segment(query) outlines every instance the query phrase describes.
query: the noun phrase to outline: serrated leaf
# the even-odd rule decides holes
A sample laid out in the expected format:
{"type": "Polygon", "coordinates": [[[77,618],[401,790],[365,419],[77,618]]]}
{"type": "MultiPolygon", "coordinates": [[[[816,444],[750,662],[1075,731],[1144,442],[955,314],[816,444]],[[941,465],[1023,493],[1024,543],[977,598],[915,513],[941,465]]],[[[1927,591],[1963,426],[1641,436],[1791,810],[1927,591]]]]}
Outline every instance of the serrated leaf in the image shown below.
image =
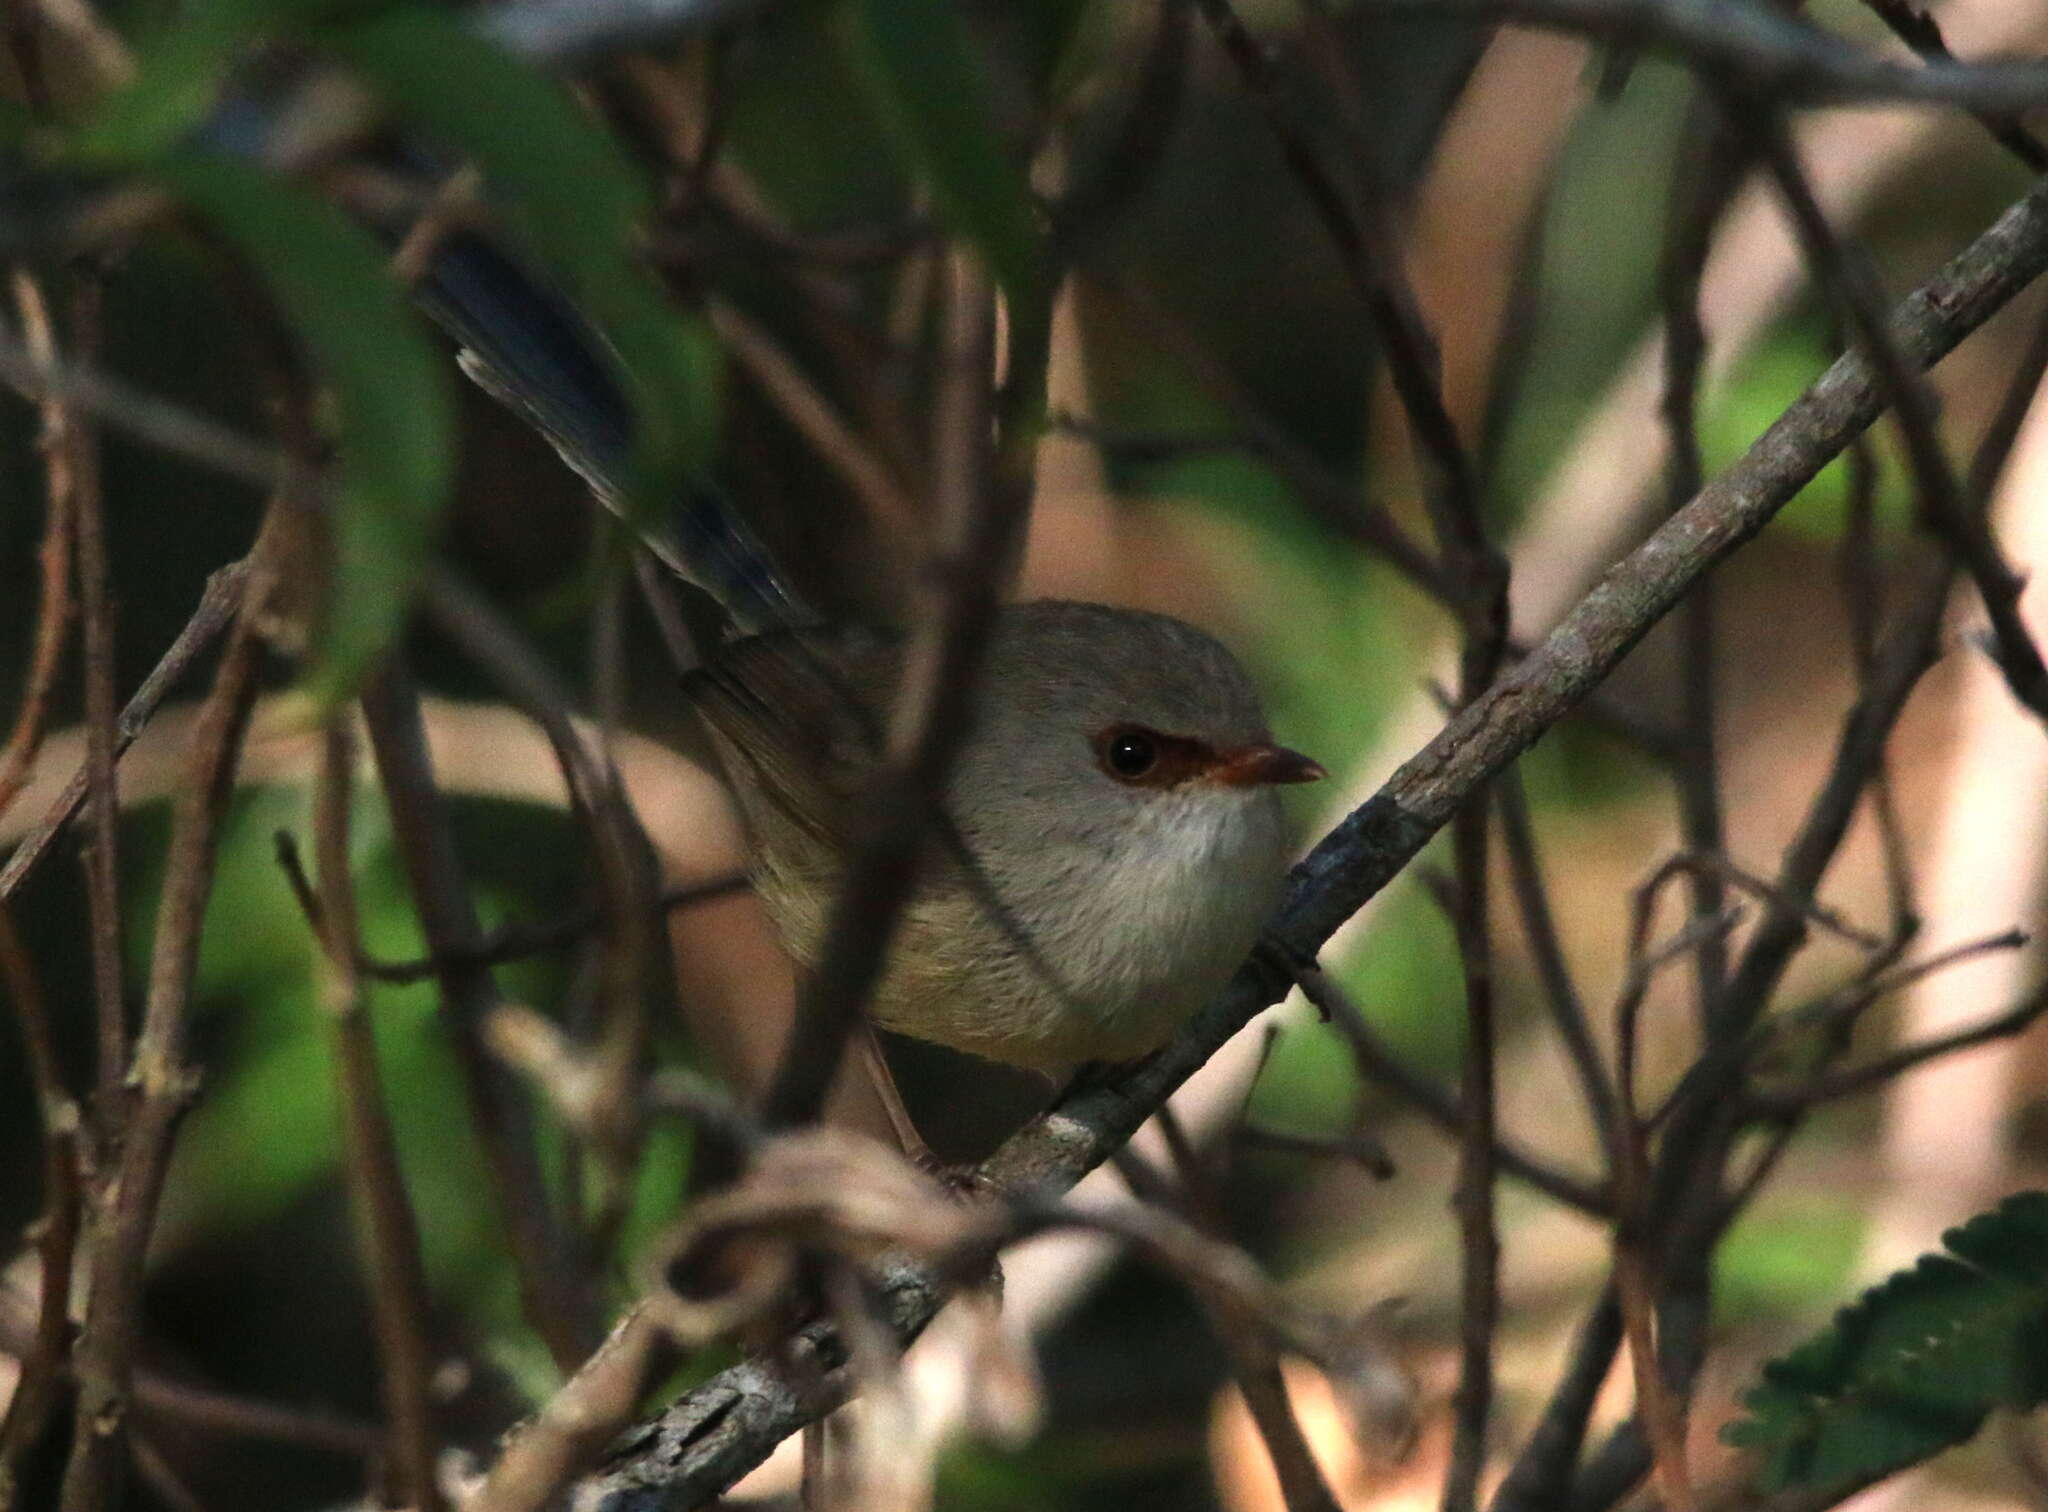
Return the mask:
{"type": "Polygon", "coordinates": [[[334,403],[336,489],[331,504],[333,575],[310,676],[312,691],[324,701],[346,695],[399,630],[449,494],[455,421],[443,369],[410,311],[379,247],[335,208],[236,160],[179,153],[154,166],[153,176],[217,227],[259,272],[283,318],[300,338],[334,403]]]}
{"type": "Polygon", "coordinates": [[[478,165],[497,211],[516,236],[554,268],[611,346],[635,412],[636,490],[648,503],[672,500],[681,471],[708,459],[714,434],[717,358],[703,325],[679,314],[632,252],[650,203],[647,186],[615,144],[578,109],[559,84],[438,12],[408,9],[334,26],[323,37],[396,111],[478,165]]]}
{"type": "Polygon", "coordinates": [[[1723,1431],[1727,1442],[1763,1455],[1761,1478],[1767,1489],[1858,1484],[1904,1467],[1973,1436],[1994,1407],[2031,1408],[2048,1399],[2048,1193],[2023,1193],[1943,1236],[1950,1254],[1929,1254],[1841,1311],[1830,1327],[1763,1368],[1761,1381],[1742,1398],[1749,1415],[1723,1431]]]}
{"type": "Polygon", "coordinates": [[[855,51],[885,119],[909,163],[928,179],[940,211],[954,228],[977,245],[997,282],[1014,302],[1042,300],[1046,274],[1036,216],[1024,169],[999,138],[988,109],[988,94],[960,10],[948,0],[850,0],[847,13],[855,51]]]}

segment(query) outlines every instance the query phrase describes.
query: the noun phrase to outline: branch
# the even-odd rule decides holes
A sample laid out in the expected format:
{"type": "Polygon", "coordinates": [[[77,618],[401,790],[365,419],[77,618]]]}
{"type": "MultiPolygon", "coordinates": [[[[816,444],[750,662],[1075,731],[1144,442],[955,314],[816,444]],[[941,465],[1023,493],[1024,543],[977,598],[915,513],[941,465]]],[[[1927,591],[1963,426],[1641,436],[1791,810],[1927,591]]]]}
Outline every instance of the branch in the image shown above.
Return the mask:
{"type": "Polygon", "coordinates": [[[1751,1098],[1760,1112],[1784,1118],[1816,1104],[1864,1092],[1889,1081],[1929,1061],[2022,1033],[2048,1010],[2048,992],[2035,993],[2008,1010],[1970,1026],[1906,1046],[1863,1065],[1820,1076],[1797,1086],[1754,1093],[1751,1098]]]}
{"type": "Polygon", "coordinates": [[[1873,56],[1811,24],[1757,4],[1710,0],[1357,0],[1365,13],[1467,23],[1503,19],[1673,54],[1687,65],[1737,79],[1784,104],[1907,102],[1956,106],[1997,116],[2013,116],[2048,101],[2048,67],[2035,62],[1972,64],[1936,60],[1912,66],[1873,56]]]}
{"type": "Polygon", "coordinates": [[[328,1039],[342,1111],[344,1174],[361,1251],[375,1334],[385,1412],[389,1420],[388,1467],[402,1500],[423,1512],[443,1512],[447,1505],[436,1476],[438,1441],[433,1419],[430,1302],[420,1250],[418,1224],[401,1169],[356,960],[359,930],[348,854],[354,753],[345,727],[336,721],[326,727],[315,793],[315,826],[324,958],[322,995],[328,1021],[328,1039]]]}
{"type": "MultiPolygon", "coordinates": [[[[1305,959],[1409,862],[1465,802],[1581,700],[1700,577],[1756,532],[1876,415],[1882,401],[1877,377],[1860,354],[1839,359],[1740,459],[1615,568],[1532,653],[1457,715],[1368,802],[1346,819],[1295,869],[1285,903],[1270,932],[1291,953],[1305,959]]],[[[614,1512],[693,1506],[723,1490],[785,1438],[834,1404],[846,1386],[830,1373],[841,1356],[828,1328],[802,1330],[784,1349],[784,1367],[750,1359],[695,1389],[618,1445],[608,1468],[582,1485],[577,1506],[614,1512]],[[807,1369],[829,1373],[817,1393],[797,1388],[807,1369]]],[[[1253,961],[1166,1049],[1069,1099],[1029,1125],[982,1165],[980,1175],[997,1191],[1062,1191],[1116,1150],[1176,1087],[1290,984],[1271,963],[1253,961]]],[[[1931,365],[2048,267],[2048,185],[2021,201],[1895,312],[1892,337],[1916,366],[1931,365]]],[[[921,1329],[945,1298],[945,1283],[929,1271],[907,1265],[888,1272],[882,1286],[889,1321],[906,1335],[921,1329]]]]}
{"type": "Polygon", "coordinates": [[[450,815],[435,782],[417,691],[403,662],[395,656],[362,693],[364,718],[422,933],[439,970],[440,1012],[459,1057],[471,1116],[509,1243],[524,1314],[563,1371],[572,1371],[598,1341],[594,1302],[582,1284],[567,1235],[545,1189],[529,1108],[513,1075],[490,1056],[483,1043],[483,1024],[499,1003],[490,968],[474,963],[483,934],[463,872],[450,815]]]}
{"type": "Polygon", "coordinates": [[[101,1512],[118,1504],[129,1448],[125,1427],[132,1404],[135,1352],[140,1341],[145,1262],[178,1122],[197,1087],[197,1070],[187,1063],[186,1040],[206,905],[212,889],[218,845],[244,735],[257,691],[263,649],[257,626],[277,578],[272,564],[292,501],[279,495],[252,555],[258,565],[226,651],[194,727],[168,845],[144,1010],[121,1092],[127,1101],[118,1160],[99,1175],[91,1195],[85,1254],[90,1299],[74,1353],[77,1390],[73,1444],[61,1492],[63,1512],[101,1512]]]}
{"type": "MultiPolygon", "coordinates": [[[[114,758],[118,759],[133,743],[165,697],[232,622],[240,605],[249,573],[246,561],[218,569],[210,578],[190,619],[123,709],[115,731],[114,758]]],[[[10,898],[46,854],[85,799],[89,783],[87,768],[81,765],[44,818],[24,837],[0,872],[0,903],[10,898]]]]}

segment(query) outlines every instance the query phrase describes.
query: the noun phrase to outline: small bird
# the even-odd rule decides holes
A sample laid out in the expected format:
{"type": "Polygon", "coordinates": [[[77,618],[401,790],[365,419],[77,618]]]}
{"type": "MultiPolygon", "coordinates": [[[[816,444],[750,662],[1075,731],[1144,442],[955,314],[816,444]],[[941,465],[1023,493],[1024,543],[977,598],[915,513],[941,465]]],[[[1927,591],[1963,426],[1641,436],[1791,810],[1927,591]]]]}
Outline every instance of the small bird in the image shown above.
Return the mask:
{"type": "MultiPolygon", "coordinates": [[[[1159,1047],[1247,954],[1277,897],[1289,852],[1276,786],[1324,776],[1312,759],[1273,742],[1251,679],[1237,659],[1210,636],[1170,616],[1077,602],[1041,601],[1005,606],[995,620],[973,715],[944,792],[943,818],[869,1007],[877,1026],[1011,1065],[1053,1073],[1088,1061],[1130,1061],[1159,1047]]],[[[794,959],[814,967],[859,822],[901,662],[897,644],[873,635],[809,628],[736,641],[690,679],[694,701],[718,749],[752,834],[754,882],[794,959]]]]}
{"type": "MultiPolygon", "coordinates": [[[[978,689],[979,705],[953,767],[931,851],[869,1007],[879,1027],[1040,1072],[1135,1058],[1158,1048],[1247,954],[1278,893],[1289,850],[1274,786],[1322,777],[1316,762],[1271,740],[1256,691],[1242,665],[1209,635],[1166,615],[1048,600],[999,610],[978,689]]],[[[630,521],[656,556],[711,597],[746,638],[727,644],[687,680],[753,832],[753,879],[794,960],[814,967],[868,794],[900,668],[900,649],[886,637],[823,627],[721,491],[698,478],[665,519],[630,521]]],[[[462,348],[463,369],[540,433],[610,507],[623,500],[633,416],[601,355],[603,344],[545,282],[477,234],[458,233],[440,243],[415,294],[462,348]]]]}

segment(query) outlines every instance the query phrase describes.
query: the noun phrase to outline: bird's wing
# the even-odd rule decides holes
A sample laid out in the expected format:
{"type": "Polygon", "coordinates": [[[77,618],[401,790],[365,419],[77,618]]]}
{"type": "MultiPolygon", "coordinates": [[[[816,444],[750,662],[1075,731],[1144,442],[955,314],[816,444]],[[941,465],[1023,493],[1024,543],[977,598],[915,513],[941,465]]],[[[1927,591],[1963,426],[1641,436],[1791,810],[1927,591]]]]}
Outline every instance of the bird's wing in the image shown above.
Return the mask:
{"type": "Polygon", "coordinates": [[[778,838],[822,848],[833,860],[844,854],[854,833],[856,806],[882,752],[889,699],[901,663],[894,643],[868,632],[807,630],[771,633],[734,643],[686,680],[686,690],[714,740],[762,844],[772,847],[778,838]]]}

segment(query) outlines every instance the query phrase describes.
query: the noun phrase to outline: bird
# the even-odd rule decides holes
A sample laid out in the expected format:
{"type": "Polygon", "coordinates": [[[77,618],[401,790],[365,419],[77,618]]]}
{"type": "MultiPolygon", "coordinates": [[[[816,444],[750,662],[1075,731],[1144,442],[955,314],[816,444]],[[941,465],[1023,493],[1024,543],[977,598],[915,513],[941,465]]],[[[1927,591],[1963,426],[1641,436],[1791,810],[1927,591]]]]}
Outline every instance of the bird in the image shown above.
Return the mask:
{"type": "MultiPolygon", "coordinates": [[[[1096,604],[1044,599],[996,609],[972,715],[946,787],[928,854],[868,1007],[872,1025],[1055,1078],[1079,1065],[1131,1061],[1157,1049],[1250,951],[1279,894],[1291,848],[1275,788],[1325,775],[1312,759],[1273,741],[1254,682],[1238,658],[1208,634],[1173,616],[1096,604]]],[[[715,601],[739,636],[715,648],[683,684],[717,751],[752,837],[751,878],[795,963],[813,968],[861,825],[902,665],[901,639],[824,620],[789,583],[729,497],[708,479],[695,478],[665,517],[628,519],[654,556],[715,601]]],[[[545,280],[475,233],[457,233],[437,247],[415,297],[460,346],[462,370],[541,434],[607,506],[621,510],[632,413],[603,359],[604,344],[545,280]]]]}
{"type": "MultiPolygon", "coordinates": [[[[1208,634],[1172,616],[1097,604],[1041,599],[997,609],[972,711],[940,803],[942,817],[868,1006],[875,1026],[1000,1063],[1055,1075],[1089,1063],[1133,1061],[1159,1047],[1249,953],[1281,889],[1291,846],[1276,788],[1324,776],[1314,760],[1273,740],[1253,681],[1238,658],[1208,634]]],[[[902,667],[901,641],[869,632],[813,627],[734,641],[688,680],[688,693],[730,780],[752,839],[751,878],[798,966],[814,968],[871,792],[882,728],[902,667]]]]}

